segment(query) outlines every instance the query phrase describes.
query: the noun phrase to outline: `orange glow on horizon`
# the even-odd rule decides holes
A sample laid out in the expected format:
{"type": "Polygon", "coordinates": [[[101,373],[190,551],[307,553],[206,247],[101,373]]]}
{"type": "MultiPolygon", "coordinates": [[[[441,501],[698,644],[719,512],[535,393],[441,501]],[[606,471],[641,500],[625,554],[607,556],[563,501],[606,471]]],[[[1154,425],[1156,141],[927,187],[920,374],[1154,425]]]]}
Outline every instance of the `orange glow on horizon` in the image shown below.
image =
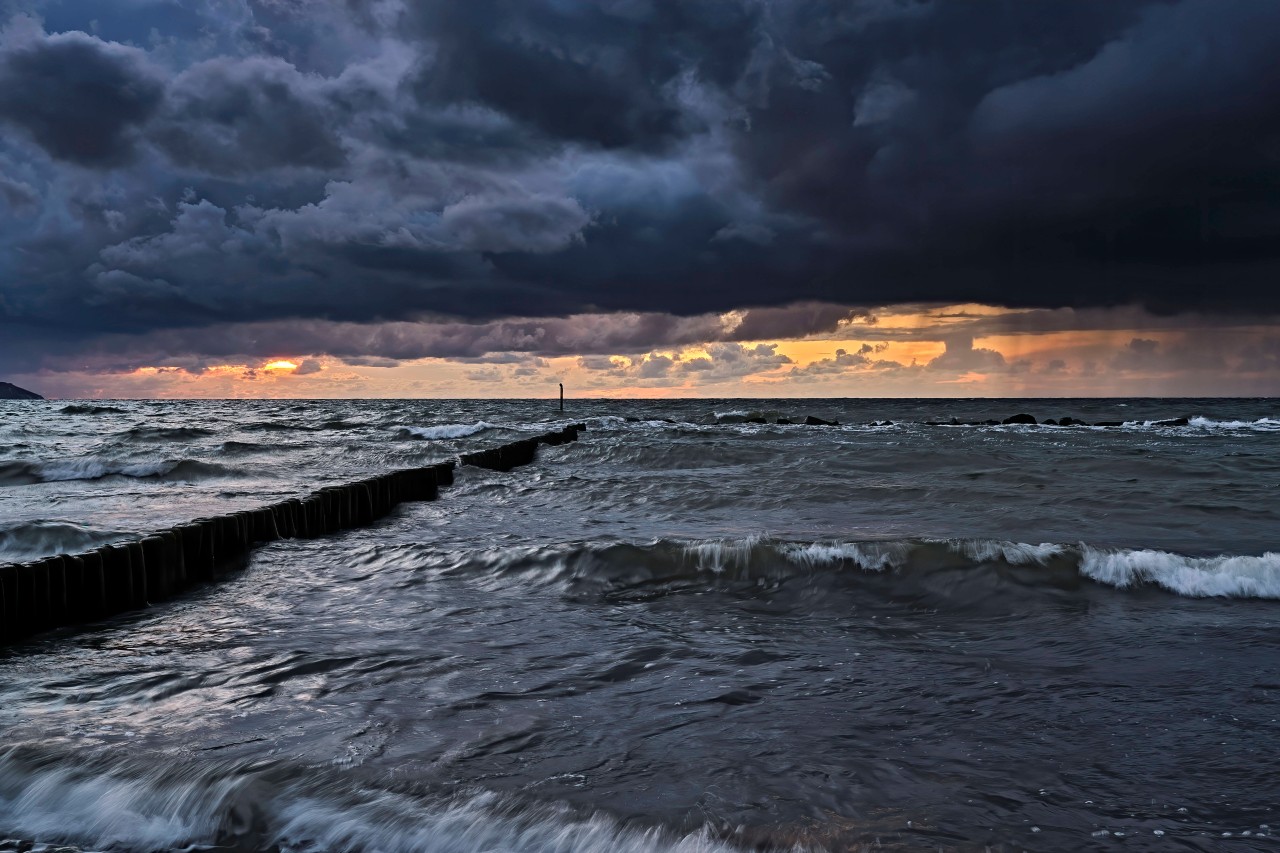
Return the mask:
{"type": "Polygon", "coordinates": [[[1280,368],[1274,367],[1274,330],[1265,322],[1219,325],[1201,331],[1127,309],[1079,316],[1082,328],[1061,327],[1074,319],[1059,312],[1020,312],[985,305],[897,305],[855,317],[826,332],[795,337],[711,341],[620,352],[539,356],[518,351],[495,359],[428,357],[393,362],[349,363],[323,352],[291,356],[244,356],[213,364],[203,362],[150,364],[117,373],[74,372],[61,379],[51,374],[30,377],[28,384],[64,397],[176,398],[180,397],[523,398],[555,395],[555,383],[563,382],[568,398],[642,398],[856,396],[1113,396],[1229,394],[1267,396],[1280,384],[1280,368]]]}

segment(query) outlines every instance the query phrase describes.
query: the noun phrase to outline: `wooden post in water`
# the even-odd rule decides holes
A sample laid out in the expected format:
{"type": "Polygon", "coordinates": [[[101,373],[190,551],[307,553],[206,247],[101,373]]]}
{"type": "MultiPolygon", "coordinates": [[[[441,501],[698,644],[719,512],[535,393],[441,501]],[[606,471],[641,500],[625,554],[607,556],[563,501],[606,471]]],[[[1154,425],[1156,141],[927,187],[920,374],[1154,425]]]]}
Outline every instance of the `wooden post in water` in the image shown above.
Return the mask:
{"type": "Polygon", "coordinates": [[[564,412],[564,387],[563,383],[559,383],[560,407],[560,411],[564,412]]]}
{"type": "MultiPolygon", "coordinates": [[[[285,538],[314,538],[374,522],[402,502],[436,500],[440,487],[454,483],[454,460],[423,467],[404,469],[342,485],[327,485],[301,499],[294,498],[266,507],[202,519],[122,543],[108,545],[77,555],[57,555],[22,564],[0,565],[0,645],[58,626],[90,621],[145,607],[175,595],[196,583],[214,581],[219,574],[241,568],[255,545],[285,538]]],[[[535,462],[540,444],[556,446],[577,440],[585,424],[571,424],[561,429],[494,448],[460,455],[461,463],[503,472],[535,462]]]]}

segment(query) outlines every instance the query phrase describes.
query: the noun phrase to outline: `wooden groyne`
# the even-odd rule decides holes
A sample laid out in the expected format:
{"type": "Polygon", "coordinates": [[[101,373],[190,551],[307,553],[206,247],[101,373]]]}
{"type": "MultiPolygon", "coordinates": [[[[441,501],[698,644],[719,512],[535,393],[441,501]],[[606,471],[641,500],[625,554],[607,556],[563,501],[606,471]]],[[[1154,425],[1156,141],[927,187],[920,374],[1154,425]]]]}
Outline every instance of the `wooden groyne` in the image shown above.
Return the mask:
{"type": "MultiPolygon", "coordinates": [[[[10,642],[60,627],[88,623],[157,603],[244,566],[248,553],[257,545],[283,539],[314,538],[371,524],[404,502],[436,500],[440,487],[452,485],[457,462],[452,460],[428,466],[398,470],[345,484],[323,487],[305,497],[291,499],[255,509],[199,519],[128,542],[103,546],[81,554],[52,556],[26,563],[0,565],[0,643],[10,642]]],[[[539,444],[557,445],[575,441],[585,424],[574,425],[502,446],[459,456],[461,463],[504,472],[534,461],[539,444]]]]}

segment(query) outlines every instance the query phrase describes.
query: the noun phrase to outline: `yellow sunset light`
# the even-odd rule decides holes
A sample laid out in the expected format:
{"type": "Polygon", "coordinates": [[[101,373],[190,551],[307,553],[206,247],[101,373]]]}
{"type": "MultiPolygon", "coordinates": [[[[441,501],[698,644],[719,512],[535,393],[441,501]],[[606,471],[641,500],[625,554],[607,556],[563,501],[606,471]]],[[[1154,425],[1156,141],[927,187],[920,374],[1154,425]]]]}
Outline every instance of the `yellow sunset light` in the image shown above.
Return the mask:
{"type": "Polygon", "coordinates": [[[264,365],[262,369],[267,370],[296,370],[299,366],[292,361],[286,360],[275,360],[264,365]]]}

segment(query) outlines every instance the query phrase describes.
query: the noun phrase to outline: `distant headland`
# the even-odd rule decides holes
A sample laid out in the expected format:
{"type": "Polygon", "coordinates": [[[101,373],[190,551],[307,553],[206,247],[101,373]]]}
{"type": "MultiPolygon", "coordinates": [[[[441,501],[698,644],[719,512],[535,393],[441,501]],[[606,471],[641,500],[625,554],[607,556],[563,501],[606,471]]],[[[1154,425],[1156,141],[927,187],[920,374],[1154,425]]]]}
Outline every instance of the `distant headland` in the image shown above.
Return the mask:
{"type": "Polygon", "coordinates": [[[40,395],[7,382],[0,382],[0,400],[43,400],[44,398],[40,395]]]}

